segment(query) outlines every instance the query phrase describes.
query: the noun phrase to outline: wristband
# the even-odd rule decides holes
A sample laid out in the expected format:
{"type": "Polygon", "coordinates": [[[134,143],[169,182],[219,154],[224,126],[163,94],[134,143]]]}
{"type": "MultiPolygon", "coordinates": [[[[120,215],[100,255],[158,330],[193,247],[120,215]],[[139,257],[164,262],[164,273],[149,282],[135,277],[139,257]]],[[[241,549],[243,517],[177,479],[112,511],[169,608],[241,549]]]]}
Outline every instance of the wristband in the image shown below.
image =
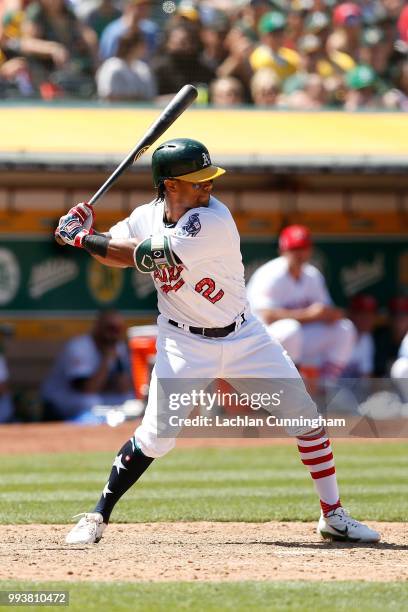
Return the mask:
{"type": "Polygon", "coordinates": [[[92,234],[84,237],[82,244],[83,248],[89,252],[90,254],[99,256],[105,258],[107,254],[109,243],[111,238],[104,235],[92,234]]]}

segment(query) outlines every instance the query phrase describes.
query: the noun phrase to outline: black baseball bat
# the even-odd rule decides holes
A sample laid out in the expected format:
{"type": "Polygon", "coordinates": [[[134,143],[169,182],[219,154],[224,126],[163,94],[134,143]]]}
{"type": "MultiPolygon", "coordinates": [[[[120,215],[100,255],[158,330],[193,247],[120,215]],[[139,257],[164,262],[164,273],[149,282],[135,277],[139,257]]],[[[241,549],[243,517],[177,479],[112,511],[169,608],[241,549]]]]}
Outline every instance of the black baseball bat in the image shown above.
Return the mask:
{"type": "Polygon", "coordinates": [[[149,128],[143,137],[103,184],[91,198],[87,203],[93,205],[108,191],[125,170],[129,167],[147,151],[153,143],[159,139],[163,134],[175,121],[192,103],[196,98],[198,94],[197,90],[192,84],[187,84],[181,89],[169,103],[157,119],[149,128]]]}
{"type": "MultiPolygon", "coordinates": [[[[163,134],[176,120],[194,101],[197,97],[198,93],[196,88],[192,84],[187,84],[178,92],[165,108],[157,119],[149,128],[143,137],[103,184],[94,194],[87,203],[93,205],[109,190],[118,179],[122,173],[141,157],[163,134]]],[[[56,240],[59,244],[64,244],[62,240],[57,235],[56,240]]]]}

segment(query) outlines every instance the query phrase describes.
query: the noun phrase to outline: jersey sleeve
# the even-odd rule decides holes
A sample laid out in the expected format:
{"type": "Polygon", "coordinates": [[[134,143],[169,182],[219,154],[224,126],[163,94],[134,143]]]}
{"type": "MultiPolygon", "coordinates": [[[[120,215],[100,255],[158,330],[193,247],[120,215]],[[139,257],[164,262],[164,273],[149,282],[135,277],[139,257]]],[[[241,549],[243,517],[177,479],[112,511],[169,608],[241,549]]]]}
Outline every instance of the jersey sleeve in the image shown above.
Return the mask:
{"type": "Polygon", "coordinates": [[[181,223],[169,235],[169,239],[171,247],[173,251],[187,269],[191,269],[197,264],[207,260],[212,260],[216,257],[227,255],[233,247],[233,235],[227,221],[210,211],[204,211],[189,213],[183,218],[181,223]]]}
{"type": "Polygon", "coordinates": [[[141,213],[140,209],[143,207],[138,207],[132,212],[130,216],[120,221],[109,229],[109,233],[113,239],[125,239],[135,239],[142,240],[147,236],[143,236],[142,233],[140,221],[141,217],[141,213]]]}

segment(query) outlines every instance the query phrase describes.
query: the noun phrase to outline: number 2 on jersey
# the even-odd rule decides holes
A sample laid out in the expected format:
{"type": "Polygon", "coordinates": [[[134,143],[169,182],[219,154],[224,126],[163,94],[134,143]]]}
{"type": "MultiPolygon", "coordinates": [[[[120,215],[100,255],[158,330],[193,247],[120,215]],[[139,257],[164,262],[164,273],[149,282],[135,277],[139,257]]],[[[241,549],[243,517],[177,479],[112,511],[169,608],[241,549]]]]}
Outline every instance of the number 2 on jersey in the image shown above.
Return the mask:
{"type": "Polygon", "coordinates": [[[207,300],[214,304],[222,298],[225,292],[221,289],[214,295],[216,289],[214,280],[206,277],[200,280],[195,286],[195,291],[201,294],[207,300]]]}

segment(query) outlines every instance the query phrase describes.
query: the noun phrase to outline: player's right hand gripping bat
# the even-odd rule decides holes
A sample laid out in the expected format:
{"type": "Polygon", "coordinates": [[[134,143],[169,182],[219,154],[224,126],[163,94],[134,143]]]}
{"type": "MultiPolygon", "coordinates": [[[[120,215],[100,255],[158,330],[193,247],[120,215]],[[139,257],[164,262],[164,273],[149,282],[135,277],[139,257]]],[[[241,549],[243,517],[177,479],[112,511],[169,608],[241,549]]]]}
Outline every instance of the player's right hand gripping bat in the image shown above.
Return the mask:
{"type": "MultiPolygon", "coordinates": [[[[107,192],[118,179],[124,171],[140,158],[163,134],[187,108],[191,105],[198,95],[197,89],[192,84],[187,84],[176,94],[153,124],[149,128],[143,137],[103,184],[94,194],[87,203],[93,205],[107,192]]],[[[59,244],[65,244],[57,235],[56,239],[59,244]]]]}

